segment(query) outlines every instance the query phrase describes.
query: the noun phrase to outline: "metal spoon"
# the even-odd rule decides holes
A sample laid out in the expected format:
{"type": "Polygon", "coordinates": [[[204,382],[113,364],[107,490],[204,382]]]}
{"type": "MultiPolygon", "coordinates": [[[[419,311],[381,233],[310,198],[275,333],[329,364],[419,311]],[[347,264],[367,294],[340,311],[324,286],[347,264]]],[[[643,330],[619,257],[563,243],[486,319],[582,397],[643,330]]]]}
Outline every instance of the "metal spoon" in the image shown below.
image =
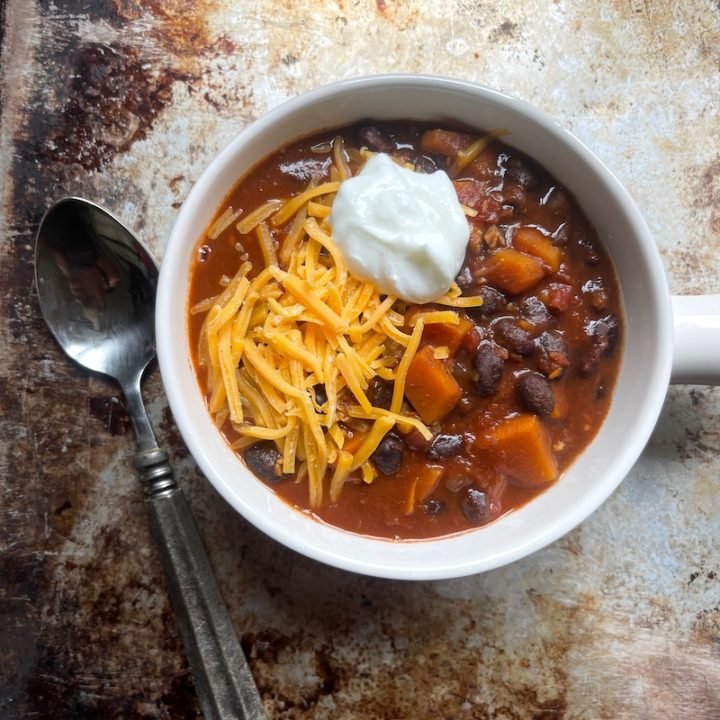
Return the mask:
{"type": "Polygon", "coordinates": [[[173,478],[167,455],[159,449],[142,400],[140,386],[143,373],[154,356],[154,307],[158,270],[150,254],[125,226],[103,208],[80,198],[64,198],[52,206],[43,217],[38,231],[35,253],[35,273],[39,304],[47,325],[67,355],[84,368],[101,373],[117,381],[123,390],[136,441],[135,463],[144,485],[151,524],[165,569],[170,594],[205,718],[209,720],[256,719],[266,718],[255,683],[224,604],[185,497],[173,478]]]}

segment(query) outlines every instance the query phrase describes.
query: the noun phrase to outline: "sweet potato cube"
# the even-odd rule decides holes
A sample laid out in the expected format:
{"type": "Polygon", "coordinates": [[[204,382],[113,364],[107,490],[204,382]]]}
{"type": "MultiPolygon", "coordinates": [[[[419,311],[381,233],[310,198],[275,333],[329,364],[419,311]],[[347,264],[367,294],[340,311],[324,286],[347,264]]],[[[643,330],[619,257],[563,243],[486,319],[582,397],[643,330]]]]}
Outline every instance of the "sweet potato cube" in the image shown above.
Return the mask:
{"type": "Polygon", "coordinates": [[[537,284],[546,275],[542,260],[537,257],[520,252],[513,248],[503,248],[488,257],[481,268],[481,272],[489,284],[496,288],[511,294],[517,294],[525,292],[537,284]]]}
{"type": "Polygon", "coordinates": [[[346,437],[342,450],[353,454],[358,450],[369,434],[369,431],[354,430],[351,437],[346,437]]]}
{"type": "Polygon", "coordinates": [[[421,148],[424,153],[439,154],[455,158],[459,151],[469,147],[478,137],[469,134],[439,129],[433,129],[425,132],[421,139],[421,148]]]}
{"type": "Polygon", "coordinates": [[[524,414],[508,419],[491,428],[477,434],[476,443],[477,448],[488,452],[498,471],[508,476],[511,482],[517,486],[531,488],[549,483],[557,479],[558,475],[557,461],[552,450],[549,434],[536,415],[524,414]]]}
{"type": "Polygon", "coordinates": [[[447,346],[451,354],[455,353],[463,341],[465,337],[474,327],[474,322],[460,315],[458,324],[438,323],[430,323],[425,326],[423,332],[423,339],[434,346],[447,346]]]}
{"type": "Polygon", "coordinates": [[[405,386],[405,396],[426,424],[432,424],[442,419],[451,411],[461,396],[462,390],[448,368],[445,361],[434,358],[432,346],[426,345],[417,352],[409,366],[405,386]]]}
{"type": "Polygon", "coordinates": [[[552,272],[557,272],[560,266],[561,258],[561,253],[560,249],[552,244],[552,240],[537,229],[533,227],[521,227],[516,232],[513,239],[513,244],[516,249],[522,252],[539,258],[548,269],[552,272]]]}
{"type": "Polygon", "coordinates": [[[419,462],[411,468],[415,476],[410,484],[405,507],[406,514],[412,514],[416,506],[424,501],[436,487],[443,472],[443,466],[433,466],[427,465],[423,462],[419,462]]]}

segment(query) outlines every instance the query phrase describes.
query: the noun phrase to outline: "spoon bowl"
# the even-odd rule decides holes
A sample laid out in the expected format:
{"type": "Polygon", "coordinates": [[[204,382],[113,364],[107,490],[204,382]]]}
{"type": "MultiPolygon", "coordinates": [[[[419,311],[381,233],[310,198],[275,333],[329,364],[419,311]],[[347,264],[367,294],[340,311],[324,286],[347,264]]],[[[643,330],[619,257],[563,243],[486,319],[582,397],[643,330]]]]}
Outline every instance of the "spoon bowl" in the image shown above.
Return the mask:
{"type": "Polygon", "coordinates": [[[66,198],[52,205],[41,222],[36,249],[36,279],[41,310],[52,333],[65,352],[80,365],[115,379],[123,385],[140,377],[154,355],[154,301],[158,275],[157,266],[147,251],[127,228],[100,206],[77,198],[66,198]]]}

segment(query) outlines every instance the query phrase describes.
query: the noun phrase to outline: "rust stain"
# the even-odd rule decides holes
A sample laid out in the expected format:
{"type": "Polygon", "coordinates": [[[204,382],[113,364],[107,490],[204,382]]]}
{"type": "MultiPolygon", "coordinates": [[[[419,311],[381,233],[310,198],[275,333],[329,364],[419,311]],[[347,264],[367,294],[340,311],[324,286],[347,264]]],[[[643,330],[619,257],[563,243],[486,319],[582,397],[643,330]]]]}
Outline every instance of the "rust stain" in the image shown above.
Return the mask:
{"type": "Polygon", "coordinates": [[[584,603],[568,608],[536,591],[528,593],[532,606],[522,612],[523,616],[543,618],[548,624],[528,648],[523,639],[519,653],[512,618],[518,609],[506,610],[479,594],[472,601],[444,600],[435,590],[450,590],[459,584],[403,584],[345,577],[339,585],[335,573],[300,560],[289,567],[283,562],[273,570],[284,579],[272,597],[276,619],[273,630],[244,634],[243,641],[264,696],[271,701],[277,718],[318,717],[389,719],[432,717],[452,719],[465,717],[499,720],[566,717],[567,663],[568,639],[555,636],[551,628],[568,627],[591,606],[584,603]],[[291,676],[278,677],[277,667],[294,667],[291,676]],[[329,589],[326,593],[307,591],[311,584],[329,589]],[[303,608],[296,606],[298,593],[303,593],[303,608]],[[350,637],[358,638],[358,643],[347,644],[350,637]]]}
{"type": "Polygon", "coordinates": [[[130,432],[130,420],[128,416],[123,402],[116,396],[104,397],[93,397],[89,398],[88,403],[90,414],[100,421],[105,430],[112,435],[124,435],[130,432]]]}
{"type": "Polygon", "coordinates": [[[113,0],[105,5],[92,4],[87,8],[88,18],[92,21],[102,21],[121,31],[132,34],[134,24],[145,37],[142,41],[153,40],[166,52],[179,57],[192,56],[196,68],[201,55],[234,50],[234,46],[225,35],[212,37],[207,26],[207,18],[219,10],[220,3],[212,0],[199,0],[190,5],[180,0],[113,0]]]}
{"type": "MultiPolygon", "coordinates": [[[[699,644],[712,647],[720,645],[720,601],[715,606],[710,608],[699,611],[696,616],[696,620],[693,626],[693,636],[695,641],[699,644]]],[[[707,578],[709,580],[711,575],[714,582],[715,578],[714,573],[708,573],[707,578]]]]}
{"type": "Polygon", "coordinates": [[[89,170],[95,170],[105,165],[118,153],[126,151],[134,142],[147,136],[156,117],[170,101],[172,83],[179,80],[190,82],[190,76],[165,69],[158,71],[151,66],[136,48],[125,46],[110,47],[99,44],[82,44],[71,52],[69,61],[70,79],[69,86],[61,94],[66,98],[51,131],[47,133],[38,153],[40,162],[57,162],[67,165],[77,163],[89,170]]]}
{"type": "Polygon", "coordinates": [[[709,213],[709,221],[708,226],[709,234],[720,240],[720,154],[713,161],[700,170],[696,177],[694,185],[694,196],[693,205],[700,210],[709,213]]]}
{"type": "Polygon", "coordinates": [[[581,537],[580,533],[572,532],[558,540],[558,546],[570,553],[578,557],[583,556],[583,550],[581,537]]]}
{"type": "MultiPolygon", "coordinates": [[[[0,1],[0,53],[4,46],[4,42],[6,33],[5,29],[7,24],[7,5],[5,0],[0,1]]],[[[4,83],[0,82],[0,109],[4,107],[3,98],[4,83]]],[[[1,110],[0,115],[2,115],[1,110]]]]}
{"type": "Polygon", "coordinates": [[[496,27],[492,30],[489,36],[489,40],[493,43],[507,41],[513,39],[518,32],[519,28],[518,24],[507,19],[503,21],[496,27]]]}
{"type": "Polygon", "coordinates": [[[167,442],[174,450],[174,458],[182,459],[190,457],[187,447],[183,441],[168,406],[163,408],[162,418],[156,426],[156,430],[164,436],[167,442]]]}
{"type": "MultiPolygon", "coordinates": [[[[226,35],[210,37],[205,19],[217,5],[212,2],[195,3],[192,7],[180,2],[168,2],[117,0],[108,9],[93,5],[88,10],[88,19],[93,22],[103,21],[117,29],[117,41],[112,43],[85,41],[70,32],[60,33],[49,47],[55,48],[53,61],[62,63],[67,69],[66,82],[57,87],[57,118],[35,117],[32,136],[42,139],[42,145],[34,150],[39,162],[77,163],[87,170],[97,170],[108,164],[117,154],[125,152],[137,141],[147,137],[158,117],[172,100],[173,84],[182,83],[191,88],[201,82],[203,58],[232,55],[238,48],[226,35]]],[[[206,92],[208,102],[215,102],[206,92]]]]}
{"type": "MultiPolygon", "coordinates": [[[[717,684],[717,673],[708,674],[710,662],[715,663],[717,659],[698,657],[684,653],[677,647],[674,652],[664,652],[640,658],[627,669],[634,683],[643,684],[643,695],[646,702],[642,710],[645,717],[661,720],[674,720],[677,716],[677,708],[682,708],[685,717],[701,720],[712,720],[716,717],[720,695],[717,684]]],[[[618,718],[627,718],[634,717],[630,713],[622,713],[618,718]]]]}
{"type": "Polygon", "coordinates": [[[569,657],[569,685],[571,690],[568,694],[569,716],[592,719],[625,720],[649,719],[672,720],[679,717],[689,717],[709,720],[716,717],[720,706],[720,679],[717,631],[713,637],[702,624],[707,616],[699,613],[695,629],[686,637],[677,628],[678,616],[670,611],[668,600],[656,599],[663,607],[652,623],[634,622],[623,612],[613,611],[611,607],[596,607],[599,612],[588,615],[582,613],[575,616],[574,639],[569,657]],[[577,710],[583,707],[584,699],[588,714],[577,710]]]}
{"type": "MultiPolygon", "coordinates": [[[[97,171],[147,136],[172,99],[172,84],[193,80],[179,64],[158,64],[146,47],[81,40],[70,25],[47,24],[56,32],[50,41],[35,46],[44,81],[35,85],[35,76],[25,75],[30,108],[53,108],[45,112],[25,111],[23,123],[16,126],[12,171],[16,197],[3,199],[13,209],[0,275],[3,344],[18,351],[3,357],[2,377],[13,377],[13,383],[0,382],[0,404],[15,420],[2,422],[1,474],[13,478],[17,491],[3,497],[0,519],[1,576],[0,615],[9,628],[0,641],[0,716],[11,718],[24,711],[42,717],[200,718],[199,708],[155,557],[148,570],[148,537],[141,491],[134,480],[125,410],[101,380],[88,379],[61,354],[41,320],[32,288],[32,243],[36,224],[51,198],[73,181],[79,167],[97,171]],[[97,484],[117,451],[123,475],[133,482],[126,498],[116,492],[123,484],[97,484]],[[106,653],[102,648],[126,646],[140,652],[129,665],[125,652],[106,653]]],[[[112,20],[112,16],[99,14],[95,3],[89,11],[91,21],[112,20]]]]}
{"type": "MultiPolygon", "coordinates": [[[[24,411],[43,417],[42,428],[29,438],[15,437],[12,452],[3,456],[3,468],[22,481],[22,490],[2,504],[0,528],[0,547],[13,549],[0,562],[3,592],[0,596],[0,618],[12,619],[12,630],[0,639],[0,667],[14,670],[10,676],[0,669],[0,710],[3,717],[15,717],[13,707],[41,717],[123,717],[139,720],[149,717],[200,718],[199,709],[175,627],[175,621],[162,591],[163,581],[156,558],[143,549],[149,547],[140,488],[123,498],[97,482],[107,463],[107,446],[113,444],[110,428],[102,426],[95,451],[66,438],[79,423],[83,426],[83,399],[70,375],[62,373],[68,361],[58,356],[51,376],[36,379],[37,390],[26,397],[24,411]],[[132,649],[133,663],[126,663],[124,648],[132,649]],[[46,459],[35,464],[26,459],[33,456],[46,459]],[[148,716],[146,704],[156,709],[148,716]],[[120,652],[104,652],[112,646],[120,652]]],[[[132,478],[133,470],[127,440],[123,440],[123,473],[132,478]]],[[[39,355],[48,355],[52,346],[24,355],[32,367],[42,367],[39,355]]]]}
{"type": "MultiPolygon", "coordinates": [[[[411,2],[404,2],[401,0],[375,0],[375,4],[374,13],[375,17],[388,22],[392,27],[394,32],[407,32],[416,28],[422,25],[423,18],[429,17],[428,8],[424,8],[423,3],[411,2]]],[[[344,23],[345,25],[353,20],[346,19],[344,23]]],[[[370,30],[374,32],[378,29],[371,26],[370,30]]]]}
{"type": "MultiPolygon", "coordinates": [[[[673,279],[684,294],[700,294],[714,290],[718,291],[717,276],[715,269],[718,258],[717,250],[709,242],[697,247],[691,247],[684,244],[663,253],[667,263],[672,272],[673,279]]],[[[710,228],[714,227],[711,223],[710,228]]]]}

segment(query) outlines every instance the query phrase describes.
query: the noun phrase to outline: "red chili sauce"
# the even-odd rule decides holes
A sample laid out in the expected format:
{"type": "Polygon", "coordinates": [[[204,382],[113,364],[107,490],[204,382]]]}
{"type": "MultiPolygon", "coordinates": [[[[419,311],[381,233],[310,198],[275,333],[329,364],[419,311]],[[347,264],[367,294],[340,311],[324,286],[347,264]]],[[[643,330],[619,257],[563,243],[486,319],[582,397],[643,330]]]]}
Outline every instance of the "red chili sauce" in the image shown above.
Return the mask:
{"type": "MultiPolygon", "coordinates": [[[[379,473],[371,485],[351,476],[335,504],[325,494],[322,506],[309,510],[307,483],[279,475],[267,484],[287,502],[331,525],[367,535],[404,539],[440,536],[479,527],[524,504],[547,488],[592,440],[607,414],[620,362],[623,328],[620,292],[611,260],[571,194],[533,160],[496,139],[453,179],[460,201],[475,211],[465,263],[456,280],[465,295],[482,295],[483,306],[461,311],[461,328],[427,325],[408,383],[404,411],[420,411],[424,403],[435,401],[432,348],[443,344],[454,348],[450,358],[441,361],[460,393],[445,416],[430,424],[434,437],[428,442],[417,431],[389,433],[371,459],[379,473]]],[[[285,199],[304,190],[310,180],[327,181],[330,161],[327,145],[340,133],[346,146],[388,153],[414,164],[417,172],[447,170],[480,135],[409,122],[361,124],[300,140],[271,155],[240,180],[222,205],[249,211],[271,199],[285,199]]],[[[262,257],[254,236],[240,236],[234,225],[213,241],[204,238],[191,271],[190,306],[217,293],[221,276],[233,276],[243,258],[262,268],[262,257]]],[[[392,383],[375,378],[366,391],[372,403],[381,407],[392,394],[392,383]]],[[[191,348],[197,348],[203,315],[188,315],[191,348]]],[[[230,443],[239,438],[227,422],[222,429],[230,443]]],[[[200,385],[207,391],[197,355],[193,357],[200,385]]],[[[242,454],[251,468],[258,458],[246,449],[242,454]]],[[[279,243],[286,228],[279,227],[274,238],[279,243]]]]}

